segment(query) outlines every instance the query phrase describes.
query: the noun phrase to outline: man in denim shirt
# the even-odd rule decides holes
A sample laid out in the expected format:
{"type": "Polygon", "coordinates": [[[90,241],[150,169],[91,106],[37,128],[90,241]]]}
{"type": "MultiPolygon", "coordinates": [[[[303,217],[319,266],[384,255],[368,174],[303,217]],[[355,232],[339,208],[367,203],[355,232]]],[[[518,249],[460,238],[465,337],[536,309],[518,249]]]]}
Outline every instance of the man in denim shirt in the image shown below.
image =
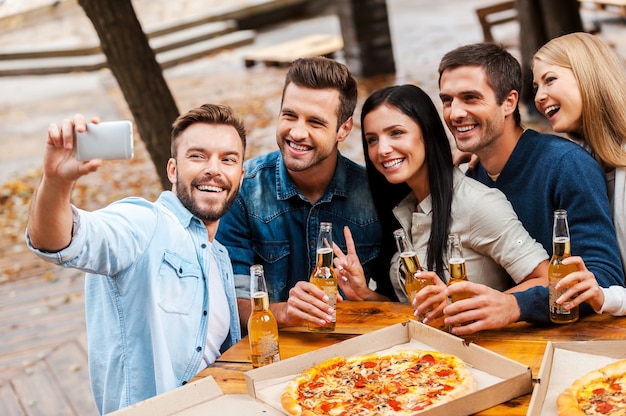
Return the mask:
{"type": "Polygon", "coordinates": [[[241,321],[244,328],[250,313],[249,267],[256,263],[263,264],[273,312],[280,326],[300,325],[309,322],[319,325],[331,320],[332,311],[324,300],[324,293],[307,281],[315,265],[317,238],[321,222],[331,222],[333,226],[333,241],[345,251],[344,227],[350,227],[358,254],[364,266],[367,277],[375,277],[378,273],[376,261],[380,248],[381,232],[377,214],[373,205],[364,168],[339,154],[338,144],[346,139],[353,126],[352,116],[357,100],[357,83],[345,66],[333,60],[319,57],[299,59],[293,62],[286,76],[277,126],[277,143],[280,150],[249,160],[245,166],[246,173],[241,190],[232,207],[221,221],[217,237],[228,249],[233,263],[241,321]]]}
{"type": "Polygon", "coordinates": [[[164,191],[155,203],[138,198],[127,198],[94,212],[83,211],[70,204],[72,188],[80,177],[99,168],[101,160],[79,162],[74,158],[73,143],[74,132],[86,131],[85,117],[77,115],[73,121],[65,120],[61,126],[50,125],[46,146],[43,179],[33,198],[26,238],[30,248],[43,259],[67,267],[77,268],[86,272],[85,291],[90,377],[96,405],[100,413],[108,413],[183,385],[241,338],[232,269],[226,249],[214,238],[220,218],[232,203],[242,182],[245,145],[245,128],[227,106],[204,105],[179,117],[173,125],[171,153],[167,168],[173,191],[164,191]]]}

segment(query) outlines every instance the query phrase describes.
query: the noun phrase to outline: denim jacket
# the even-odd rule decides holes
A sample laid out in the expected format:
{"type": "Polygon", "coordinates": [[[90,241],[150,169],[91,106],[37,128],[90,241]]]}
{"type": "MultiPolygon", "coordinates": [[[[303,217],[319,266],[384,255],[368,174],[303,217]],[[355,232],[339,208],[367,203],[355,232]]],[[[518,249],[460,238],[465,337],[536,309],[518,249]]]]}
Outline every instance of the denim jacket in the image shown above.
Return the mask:
{"type": "Polygon", "coordinates": [[[349,226],[355,241],[357,253],[368,277],[378,270],[377,258],[380,250],[381,230],[378,218],[372,199],[365,171],[363,167],[340,155],[334,175],[324,195],[313,205],[300,192],[289,176],[279,150],[247,161],[245,165],[245,177],[240,191],[232,207],[220,222],[217,237],[228,249],[233,266],[238,298],[249,298],[249,266],[258,263],[264,266],[270,301],[287,301],[289,291],[298,281],[307,280],[315,264],[317,240],[321,222],[331,222],[333,226],[333,240],[345,253],[346,249],[343,227],[349,226]]]}
{"type": "Polygon", "coordinates": [[[95,212],[87,212],[74,208],[73,238],[70,246],[56,253],[47,253],[34,249],[27,239],[30,248],[41,258],[65,267],[77,268],[86,272],[85,292],[90,378],[96,404],[100,413],[108,413],[183,385],[195,375],[200,367],[210,325],[208,321],[209,299],[208,295],[209,247],[213,250],[227,295],[230,317],[230,331],[221,348],[222,352],[241,338],[232,270],[226,249],[215,240],[209,246],[206,228],[200,220],[185,209],[173,193],[165,191],[154,204],[139,198],[127,198],[95,212]]]}

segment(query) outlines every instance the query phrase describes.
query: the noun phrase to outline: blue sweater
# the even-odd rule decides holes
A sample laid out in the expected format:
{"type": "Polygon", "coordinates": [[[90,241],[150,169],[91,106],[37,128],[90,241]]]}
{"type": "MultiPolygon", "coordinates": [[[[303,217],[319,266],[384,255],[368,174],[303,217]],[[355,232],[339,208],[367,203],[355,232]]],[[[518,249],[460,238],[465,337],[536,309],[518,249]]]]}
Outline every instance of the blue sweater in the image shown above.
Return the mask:
{"type": "MultiPolygon", "coordinates": [[[[468,171],[468,175],[491,187],[499,189],[507,196],[519,218],[531,236],[543,245],[548,254],[552,255],[552,238],[553,212],[557,209],[567,209],[570,232],[572,255],[579,255],[584,259],[587,269],[594,274],[600,286],[624,285],[622,268],[615,231],[611,216],[605,175],[598,163],[578,144],[557,136],[526,130],[523,134],[496,181],[492,181],[481,164],[472,171],[468,171]]],[[[548,287],[534,287],[523,292],[514,293],[521,311],[520,320],[532,322],[549,322],[548,287]]],[[[592,308],[584,302],[579,310],[581,315],[593,313],[592,308]]]]}

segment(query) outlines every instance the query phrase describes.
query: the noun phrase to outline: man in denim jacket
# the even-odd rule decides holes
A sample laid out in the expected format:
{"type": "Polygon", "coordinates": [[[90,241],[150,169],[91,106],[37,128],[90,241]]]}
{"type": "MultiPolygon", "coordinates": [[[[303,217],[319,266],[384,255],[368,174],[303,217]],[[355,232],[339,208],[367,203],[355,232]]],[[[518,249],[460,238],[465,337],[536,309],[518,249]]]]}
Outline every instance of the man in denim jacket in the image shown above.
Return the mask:
{"type": "Polygon", "coordinates": [[[86,131],[85,118],[79,115],[49,128],[44,159],[44,171],[41,183],[33,198],[26,238],[30,248],[43,259],[67,267],[77,268],[86,272],[85,291],[90,378],[96,405],[100,413],[108,413],[183,385],[241,338],[232,269],[226,249],[214,238],[220,218],[232,203],[241,184],[245,146],[245,128],[226,106],[204,105],[178,117],[173,126],[171,152],[166,171],[172,184],[172,191],[164,191],[155,203],[139,198],[127,198],[94,212],[83,211],[70,204],[72,188],[80,177],[98,169],[101,160],[79,162],[74,158],[73,143],[74,132],[86,131]]]}
{"type": "Polygon", "coordinates": [[[331,59],[317,57],[299,59],[293,62],[287,74],[282,96],[281,108],[277,123],[276,139],[280,150],[248,160],[245,165],[246,174],[241,190],[232,207],[221,221],[217,237],[228,249],[233,263],[242,327],[245,327],[250,311],[249,267],[257,262],[263,265],[273,312],[280,326],[300,325],[309,322],[319,325],[331,320],[332,309],[324,301],[324,293],[307,281],[316,261],[316,247],[320,222],[333,223],[333,241],[346,251],[344,228],[348,226],[354,237],[357,252],[364,266],[367,277],[374,277],[378,273],[376,261],[380,248],[381,232],[378,217],[372,201],[364,168],[341,155],[337,145],[346,139],[353,126],[352,116],[357,100],[356,81],[345,66],[331,59]]]}

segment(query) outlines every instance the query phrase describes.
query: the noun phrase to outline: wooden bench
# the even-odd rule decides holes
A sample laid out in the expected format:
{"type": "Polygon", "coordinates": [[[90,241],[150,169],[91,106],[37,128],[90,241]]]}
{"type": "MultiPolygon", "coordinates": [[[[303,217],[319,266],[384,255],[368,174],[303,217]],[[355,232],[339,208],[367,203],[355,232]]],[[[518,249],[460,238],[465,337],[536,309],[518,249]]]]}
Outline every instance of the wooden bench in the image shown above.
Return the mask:
{"type": "Polygon", "coordinates": [[[493,26],[515,21],[518,19],[518,12],[514,1],[504,1],[476,9],[476,13],[482,29],[484,41],[487,42],[494,42],[494,38],[491,30],[493,26]]]}
{"type": "Polygon", "coordinates": [[[286,42],[262,48],[249,53],[244,58],[246,67],[254,66],[257,63],[263,63],[268,66],[278,66],[287,65],[297,58],[320,56],[333,57],[335,53],[343,48],[343,40],[341,36],[328,35],[324,34],[313,34],[301,38],[286,42]]]}
{"type": "Polygon", "coordinates": [[[598,10],[615,13],[622,17],[626,17],[626,0],[579,0],[580,4],[585,3],[591,4],[596,10],[598,10]]]}
{"type": "MultiPolygon", "coordinates": [[[[146,34],[158,61],[164,69],[227,49],[233,48],[253,43],[255,35],[254,30],[238,30],[235,20],[226,20],[195,25],[191,24],[184,26],[179,23],[175,26],[158,28],[146,34]]],[[[56,74],[77,71],[94,71],[107,67],[106,58],[102,52],[99,43],[94,45],[64,49],[52,49],[0,51],[0,76],[37,75],[56,74]]]]}

